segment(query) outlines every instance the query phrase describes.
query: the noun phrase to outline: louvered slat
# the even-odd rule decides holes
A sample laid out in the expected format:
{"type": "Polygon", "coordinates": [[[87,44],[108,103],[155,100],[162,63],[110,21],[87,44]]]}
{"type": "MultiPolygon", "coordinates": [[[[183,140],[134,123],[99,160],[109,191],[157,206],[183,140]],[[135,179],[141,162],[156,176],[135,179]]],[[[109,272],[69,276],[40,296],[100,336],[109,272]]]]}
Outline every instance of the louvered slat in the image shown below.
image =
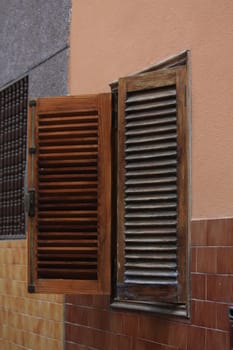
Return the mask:
{"type": "Polygon", "coordinates": [[[38,253],[37,261],[38,269],[38,278],[97,280],[97,262],[98,210],[97,206],[98,192],[97,188],[98,178],[97,156],[98,152],[98,139],[91,136],[98,135],[98,116],[95,112],[86,114],[81,111],[74,115],[41,115],[38,119],[38,140],[39,146],[38,169],[38,228],[39,228],[37,245],[38,253]]]}
{"type": "Polygon", "coordinates": [[[135,285],[177,285],[177,276],[176,235],[172,236],[165,234],[171,228],[176,233],[177,206],[176,202],[177,190],[177,169],[176,164],[177,160],[176,89],[175,85],[162,88],[155,88],[144,91],[128,92],[126,98],[125,127],[126,131],[125,146],[125,208],[125,266],[124,275],[125,283],[135,285]],[[138,232],[138,227],[145,227],[151,231],[148,239],[144,231],[138,232]],[[158,159],[158,166],[152,164],[148,167],[148,159],[158,159]],[[160,228],[165,232],[162,236],[157,233],[155,228],[160,228]],[[157,197],[151,197],[152,193],[158,193],[157,197]],[[170,142],[167,138],[168,131],[170,142]],[[138,137],[143,134],[143,138],[138,137]],[[135,206],[135,201],[139,203],[135,206]],[[139,168],[143,170],[134,170],[139,168]],[[131,232],[127,231],[129,227],[131,232]]]}

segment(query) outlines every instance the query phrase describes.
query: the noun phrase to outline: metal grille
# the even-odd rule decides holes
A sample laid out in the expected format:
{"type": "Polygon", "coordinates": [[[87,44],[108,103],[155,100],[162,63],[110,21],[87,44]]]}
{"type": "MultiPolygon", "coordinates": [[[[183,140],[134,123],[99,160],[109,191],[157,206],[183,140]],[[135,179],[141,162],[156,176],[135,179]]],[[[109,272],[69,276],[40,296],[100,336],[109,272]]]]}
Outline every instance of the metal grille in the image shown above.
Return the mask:
{"type": "Polygon", "coordinates": [[[27,110],[28,88],[28,78],[25,77],[0,92],[0,239],[4,239],[24,237],[25,233],[24,195],[24,180],[26,160],[27,110]]]}

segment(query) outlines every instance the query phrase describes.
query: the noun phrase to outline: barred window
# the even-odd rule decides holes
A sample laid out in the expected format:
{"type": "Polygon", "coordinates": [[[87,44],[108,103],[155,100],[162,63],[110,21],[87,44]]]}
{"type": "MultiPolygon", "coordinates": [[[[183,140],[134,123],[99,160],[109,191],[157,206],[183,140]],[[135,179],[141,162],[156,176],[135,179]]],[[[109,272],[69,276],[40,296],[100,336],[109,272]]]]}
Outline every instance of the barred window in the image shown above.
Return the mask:
{"type": "Polygon", "coordinates": [[[24,199],[24,181],[26,162],[27,125],[27,110],[28,88],[28,78],[25,77],[0,91],[0,239],[9,239],[25,237],[25,222],[24,199]]]}

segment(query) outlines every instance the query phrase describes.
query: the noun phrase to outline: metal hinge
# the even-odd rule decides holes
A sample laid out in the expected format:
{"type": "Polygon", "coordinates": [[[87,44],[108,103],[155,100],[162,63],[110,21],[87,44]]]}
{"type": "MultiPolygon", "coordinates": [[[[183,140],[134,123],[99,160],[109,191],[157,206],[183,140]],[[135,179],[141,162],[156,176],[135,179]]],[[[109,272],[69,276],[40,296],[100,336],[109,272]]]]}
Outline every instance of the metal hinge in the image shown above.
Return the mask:
{"type": "Polygon", "coordinates": [[[33,100],[33,99],[29,101],[29,107],[36,107],[36,100],[33,100]]]}
{"type": "Polygon", "coordinates": [[[35,286],[31,284],[29,284],[28,287],[28,293],[35,293],[35,286]]]}
{"type": "Polygon", "coordinates": [[[29,154],[35,154],[36,152],[36,148],[34,147],[30,147],[29,150],[29,154]]]}

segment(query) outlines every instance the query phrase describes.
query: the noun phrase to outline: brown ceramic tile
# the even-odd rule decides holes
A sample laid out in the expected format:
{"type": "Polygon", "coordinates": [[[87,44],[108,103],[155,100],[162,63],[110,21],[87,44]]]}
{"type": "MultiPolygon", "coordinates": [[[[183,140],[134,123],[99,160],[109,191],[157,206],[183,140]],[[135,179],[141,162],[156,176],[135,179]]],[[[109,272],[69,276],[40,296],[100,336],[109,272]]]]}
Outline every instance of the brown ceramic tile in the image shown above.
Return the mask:
{"type": "Polygon", "coordinates": [[[199,248],[194,247],[196,248],[192,248],[191,251],[191,272],[196,272],[197,270],[197,249],[199,248]]]}
{"type": "Polygon", "coordinates": [[[88,328],[89,327],[76,326],[68,324],[67,326],[66,324],[66,339],[75,343],[84,344],[88,346],[93,346],[94,342],[94,338],[96,333],[101,332],[94,329],[88,328]]]}
{"type": "Polygon", "coordinates": [[[85,306],[89,306],[89,307],[93,306],[93,296],[91,295],[75,295],[67,297],[67,300],[71,301],[71,303],[78,306],[79,305],[83,307],[85,306]]]}
{"type": "Polygon", "coordinates": [[[191,325],[188,329],[187,349],[188,350],[206,349],[205,348],[205,329],[203,328],[192,326],[191,325]]]}
{"type": "Polygon", "coordinates": [[[65,313],[66,321],[70,323],[73,323],[83,325],[87,325],[88,323],[88,309],[86,308],[82,308],[77,306],[71,305],[67,304],[69,305],[66,305],[65,313]]]}
{"type": "Polygon", "coordinates": [[[88,350],[88,347],[84,346],[85,345],[75,344],[70,342],[66,342],[65,345],[65,349],[68,350],[88,350]]]}
{"type": "Polygon", "coordinates": [[[211,330],[207,329],[206,332],[206,350],[227,350],[227,337],[229,337],[228,333],[215,330],[211,330]]]}
{"type": "Polygon", "coordinates": [[[87,324],[89,327],[104,330],[108,330],[110,326],[109,327],[110,318],[110,314],[108,311],[92,308],[94,309],[88,309],[87,312],[87,324]]]}
{"type": "Polygon", "coordinates": [[[122,334],[123,332],[123,320],[124,314],[119,312],[113,311],[112,311],[109,318],[109,331],[114,332],[112,333],[117,333],[122,334]]]}
{"type": "Polygon", "coordinates": [[[205,300],[206,296],[206,275],[197,273],[192,273],[191,276],[191,283],[192,299],[200,299],[205,300]]]}
{"type": "Polygon", "coordinates": [[[132,338],[126,336],[118,335],[116,339],[116,343],[113,344],[116,345],[111,348],[114,350],[134,350],[132,338]]]}
{"type": "Polygon", "coordinates": [[[216,273],[217,253],[217,248],[207,247],[199,247],[197,250],[197,272],[204,273],[216,273]]]}
{"type": "Polygon", "coordinates": [[[186,350],[186,346],[185,348],[179,348],[172,346],[165,345],[161,345],[161,350],[186,350]]]}
{"type": "Polygon", "coordinates": [[[134,336],[136,335],[134,334],[138,334],[138,321],[139,315],[136,313],[132,313],[134,314],[124,314],[123,323],[123,333],[127,335],[134,336]]]}
{"type": "Polygon", "coordinates": [[[162,345],[157,343],[144,341],[145,340],[138,340],[135,342],[134,349],[135,350],[163,350],[162,345]]]}
{"type": "Polygon", "coordinates": [[[224,219],[208,220],[207,227],[207,244],[210,246],[233,246],[233,233],[232,235],[233,229],[233,220],[232,218],[230,219],[224,219]]]}
{"type": "Polygon", "coordinates": [[[207,221],[205,220],[193,220],[191,224],[191,245],[194,246],[206,246],[207,242],[207,221]]]}
{"type": "Polygon", "coordinates": [[[65,295],[65,304],[75,304],[75,295],[71,294],[73,295],[65,295]]]}
{"type": "Polygon", "coordinates": [[[103,350],[107,349],[116,350],[133,350],[132,345],[132,339],[126,336],[120,335],[119,335],[112,333],[100,331],[95,332],[94,341],[93,345],[94,349],[103,350]]]}
{"type": "Polygon", "coordinates": [[[229,331],[229,324],[228,313],[228,309],[229,305],[227,304],[218,303],[216,304],[217,316],[217,329],[222,330],[229,331]]]}
{"type": "MultiPolygon", "coordinates": [[[[93,347],[98,348],[96,349],[101,349],[101,350],[105,348],[107,349],[107,346],[111,346],[111,344],[112,340],[110,335],[103,331],[97,330],[93,330],[93,347]]],[[[87,344],[85,341],[83,344],[87,344]]]]}
{"type": "Polygon", "coordinates": [[[147,340],[156,342],[160,344],[168,344],[168,338],[169,336],[168,331],[169,323],[166,319],[153,318],[149,316],[141,316],[139,320],[139,324],[138,337],[147,340]]]}
{"type": "Polygon", "coordinates": [[[186,349],[187,341],[187,329],[188,329],[187,325],[180,323],[170,322],[167,330],[168,334],[168,345],[176,347],[179,349],[186,349]]]}
{"type": "Polygon", "coordinates": [[[222,274],[232,274],[233,276],[233,247],[219,247],[217,250],[217,273],[222,274]]]}
{"type": "Polygon", "coordinates": [[[207,299],[213,301],[223,302],[227,303],[229,302],[233,302],[233,276],[225,275],[226,276],[220,275],[209,275],[211,276],[207,276],[207,299]]]}
{"type": "Polygon", "coordinates": [[[217,312],[216,307],[216,303],[212,302],[198,300],[194,300],[192,303],[192,322],[194,325],[207,327],[210,328],[216,328],[216,316],[217,312]]]}
{"type": "Polygon", "coordinates": [[[93,303],[93,307],[104,309],[109,309],[110,301],[110,296],[106,295],[102,296],[103,295],[97,296],[99,295],[93,295],[92,298],[93,303]]]}
{"type": "Polygon", "coordinates": [[[65,339],[68,341],[76,343],[79,343],[79,339],[78,328],[79,330],[78,326],[69,324],[66,323],[65,326],[65,339]]]}

